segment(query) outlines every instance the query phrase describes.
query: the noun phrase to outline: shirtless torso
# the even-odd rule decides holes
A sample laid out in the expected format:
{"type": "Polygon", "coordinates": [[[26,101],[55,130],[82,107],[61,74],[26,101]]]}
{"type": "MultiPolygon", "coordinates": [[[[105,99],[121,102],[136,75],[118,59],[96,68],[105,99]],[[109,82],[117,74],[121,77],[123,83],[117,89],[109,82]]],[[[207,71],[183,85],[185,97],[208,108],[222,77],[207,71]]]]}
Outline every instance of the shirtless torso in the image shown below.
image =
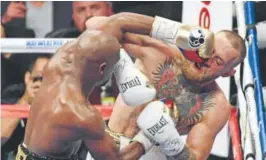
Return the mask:
{"type": "Polygon", "coordinates": [[[96,109],[87,102],[87,97],[92,89],[97,83],[105,80],[111,73],[113,67],[119,58],[119,50],[120,46],[117,40],[113,37],[97,31],[86,31],[76,40],[68,43],[61,47],[47,65],[44,71],[44,77],[42,85],[37,95],[32,104],[26,130],[24,141],[24,146],[31,152],[41,157],[48,157],[58,159],[76,159],[76,153],[82,141],[84,142],[95,158],[104,159],[118,159],[118,150],[109,135],[104,132],[104,123],[101,116],[96,109]],[[107,60],[105,56],[113,56],[107,60]],[[108,55],[105,51],[108,50],[108,55]]]}
{"type": "MultiPolygon", "coordinates": [[[[182,71],[183,66],[179,66],[174,62],[175,60],[166,56],[158,52],[152,50],[144,56],[148,56],[143,60],[137,59],[136,64],[141,71],[147,76],[150,81],[155,87],[157,91],[157,99],[163,99],[165,98],[173,101],[174,105],[173,114],[176,121],[177,126],[176,126],[180,134],[187,134],[194,125],[202,121],[208,114],[210,110],[218,112],[220,111],[224,111],[225,108],[220,107],[216,107],[215,99],[223,94],[215,82],[209,84],[203,88],[199,88],[197,84],[189,82],[186,77],[182,71]]],[[[136,124],[136,119],[139,114],[145,106],[145,105],[132,109],[128,112],[124,112],[123,110],[128,110],[120,96],[119,96],[115,105],[114,110],[110,119],[109,126],[113,131],[125,134],[126,136],[131,138],[138,132],[138,128],[136,124]]],[[[197,69],[192,62],[190,63],[184,63],[180,64],[188,67],[195,72],[197,69]]]]}
{"type": "MultiPolygon", "coordinates": [[[[163,53],[151,47],[140,44],[142,47],[141,51],[136,49],[135,47],[124,46],[127,51],[133,55],[137,53],[135,51],[142,52],[142,56],[135,61],[136,65],[148,78],[150,82],[157,90],[156,100],[167,99],[172,101],[174,105],[172,112],[172,117],[176,123],[176,129],[181,135],[188,134],[187,147],[192,147],[201,154],[198,157],[206,158],[211,149],[215,136],[225,124],[227,122],[230,111],[230,104],[226,99],[222,91],[214,81],[209,82],[212,77],[209,74],[207,69],[185,59],[181,52],[176,49],[175,53],[178,53],[175,59],[167,56],[163,53]],[[206,143],[206,147],[201,146],[202,143],[206,143]]],[[[120,95],[116,102],[108,125],[111,130],[119,133],[129,138],[132,138],[140,131],[136,123],[138,116],[145,107],[145,104],[135,108],[126,106],[120,95]]],[[[212,63],[219,63],[219,60],[214,59],[212,63]]],[[[184,154],[189,154],[190,151],[186,150],[184,154]]],[[[139,42],[131,42],[135,44],[139,42]]]]}

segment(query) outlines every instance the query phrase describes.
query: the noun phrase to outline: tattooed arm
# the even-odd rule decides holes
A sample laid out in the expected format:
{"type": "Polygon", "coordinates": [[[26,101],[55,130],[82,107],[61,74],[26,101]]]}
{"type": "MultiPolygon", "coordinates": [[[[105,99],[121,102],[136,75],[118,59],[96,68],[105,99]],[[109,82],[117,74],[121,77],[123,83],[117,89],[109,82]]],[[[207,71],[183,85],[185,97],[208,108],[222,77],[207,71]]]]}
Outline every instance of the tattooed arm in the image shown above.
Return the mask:
{"type": "Polygon", "coordinates": [[[161,41],[150,37],[145,35],[141,35],[132,33],[125,33],[123,37],[123,47],[133,56],[138,58],[142,58],[147,54],[151,54],[147,51],[144,50],[151,50],[149,49],[158,50],[155,52],[162,52],[159,54],[164,54],[170,57],[180,59],[184,58],[181,53],[181,52],[178,48],[165,43],[161,41]]]}
{"type": "Polygon", "coordinates": [[[187,140],[185,147],[181,153],[177,155],[170,157],[167,158],[170,160],[203,160],[207,159],[212,148],[213,143],[215,138],[217,134],[222,128],[226,123],[228,119],[230,113],[231,107],[221,91],[219,92],[221,93],[216,94],[214,98],[214,104],[215,106],[209,110],[204,114],[202,118],[203,118],[202,121],[195,125],[191,130],[188,135],[187,140]]]}

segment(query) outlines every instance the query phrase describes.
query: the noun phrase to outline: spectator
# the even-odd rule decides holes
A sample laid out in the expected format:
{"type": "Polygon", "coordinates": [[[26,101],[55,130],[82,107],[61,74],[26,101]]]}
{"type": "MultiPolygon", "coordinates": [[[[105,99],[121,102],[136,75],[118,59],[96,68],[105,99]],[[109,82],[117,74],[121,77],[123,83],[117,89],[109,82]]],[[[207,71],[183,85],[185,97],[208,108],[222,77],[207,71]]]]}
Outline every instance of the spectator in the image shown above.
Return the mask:
{"type": "Polygon", "coordinates": [[[11,85],[16,84],[23,83],[24,81],[24,74],[27,70],[28,66],[28,64],[30,64],[35,60],[36,56],[37,55],[29,54],[10,54],[4,53],[6,54],[1,54],[1,84],[2,88],[1,92],[7,87],[11,85]]]}
{"type": "MultiPolygon", "coordinates": [[[[1,18],[1,26],[1,33],[4,32],[4,37],[11,37],[9,38],[17,37],[26,38],[35,37],[34,31],[32,30],[30,30],[20,26],[11,26],[7,25],[7,24],[15,19],[22,18],[26,17],[25,16],[25,7],[23,3],[21,2],[10,2],[9,6],[8,6],[7,10],[1,18]],[[2,29],[6,29],[4,30],[2,30],[2,29]]],[[[1,35],[2,37],[2,34],[1,35]]]]}
{"type": "MultiPolygon", "coordinates": [[[[25,19],[26,23],[26,28],[30,28],[34,30],[36,37],[43,37],[49,32],[53,29],[53,2],[47,1],[49,2],[41,1],[31,1],[27,2],[17,1],[12,1],[8,6],[6,11],[3,16],[1,20],[2,24],[6,24],[16,19],[25,19]]],[[[21,26],[18,27],[22,28],[21,26]]]]}
{"type": "Polygon", "coordinates": [[[99,1],[73,1],[72,4],[72,21],[74,28],[61,29],[59,30],[53,31],[47,34],[46,37],[51,37],[51,36],[56,34],[58,36],[56,37],[73,38],[78,37],[85,29],[85,21],[90,18],[94,16],[109,16],[113,14],[111,2],[99,1]]]}
{"type": "MultiPolygon", "coordinates": [[[[1,54],[1,75],[2,79],[1,83],[2,89],[11,84],[12,84],[23,81],[22,78],[28,63],[29,62],[31,61],[33,57],[32,56],[28,56],[26,57],[22,55],[13,55],[10,53],[3,53],[5,54],[1,54]],[[26,63],[23,63],[24,62],[26,63]]],[[[6,28],[4,28],[1,24],[1,38],[5,38],[6,36],[6,28]]],[[[2,93],[2,90],[1,91],[2,93]]]]}
{"type": "MultiPolygon", "coordinates": [[[[43,54],[38,56],[32,65],[30,65],[28,70],[25,74],[24,79],[25,84],[16,84],[11,86],[7,88],[3,91],[2,99],[2,104],[12,104],[14,103],[24,105],[30,105],[38,90],[41,84],[42,80],[42,72],[44,67],[47,63],[49,61],[50,55],[46,54],[43,54]]],[[[25,128],[26,121],[21,119],[15,118],[1,118],[1,126],[2,124],[1,133],[1,151],[2,149],[1,158],[3,160],[15,159],[17,148],[18,144],[23,140],[25,128]]]]}
{"type": "Polygon", "coordinates": [[[72,5],[72,18],[75,25],[78,31],[82,32],[83,31],[86,29],[85,24],[86,20],[94,16],[109,16],[113,14],[111,4],[110,2],[98,1],[74,1],[72,5]]]}
{"type": "Polygon", "coordinates": [[[1,24],[1,38],[5,38],[6,36],[5,35],[5,31],[3,26],[1,24]]]}

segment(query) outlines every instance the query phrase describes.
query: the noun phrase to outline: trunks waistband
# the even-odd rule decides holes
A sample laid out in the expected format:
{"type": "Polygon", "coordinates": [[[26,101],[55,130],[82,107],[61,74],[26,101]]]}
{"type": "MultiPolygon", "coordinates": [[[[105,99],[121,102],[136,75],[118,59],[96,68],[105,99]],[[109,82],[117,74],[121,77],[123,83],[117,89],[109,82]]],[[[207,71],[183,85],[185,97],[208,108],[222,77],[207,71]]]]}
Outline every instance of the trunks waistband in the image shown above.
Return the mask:
{"type": "Polygon", "coordinates": [[[77,155],[75,155],[70,158],[65,158],[59,159],[61,158],[56,158],[45,156],[41,156],[36,154],[32,152],[28,149],[24,146],[26,145],[20,144],[18,147],[18,151],[16,156],[16,160],[79,160],[77,155]]]}

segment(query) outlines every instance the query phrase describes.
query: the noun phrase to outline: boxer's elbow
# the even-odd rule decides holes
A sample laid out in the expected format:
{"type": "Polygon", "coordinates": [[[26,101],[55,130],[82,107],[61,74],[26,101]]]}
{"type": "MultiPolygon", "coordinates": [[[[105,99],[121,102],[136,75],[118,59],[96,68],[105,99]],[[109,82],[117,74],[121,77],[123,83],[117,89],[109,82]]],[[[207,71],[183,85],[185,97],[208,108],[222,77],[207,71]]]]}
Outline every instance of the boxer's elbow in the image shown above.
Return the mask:
{"type": "Polygon", "coordinates": [[[180,160],[206,160],[209,154],[210,153],[203,152],[196,149],[194,149],[186,145],[184,148],[179,154],[172,156],[168,157],[171,159],[180,160]]]}
{"type": "Polygon", "coordinates": [[[209,156],[210,153],[208,152],[202,152],[195,150],[191,149],[191,153],[192,152],[195,159],[193,160],[207,160],[209,156]]]}

